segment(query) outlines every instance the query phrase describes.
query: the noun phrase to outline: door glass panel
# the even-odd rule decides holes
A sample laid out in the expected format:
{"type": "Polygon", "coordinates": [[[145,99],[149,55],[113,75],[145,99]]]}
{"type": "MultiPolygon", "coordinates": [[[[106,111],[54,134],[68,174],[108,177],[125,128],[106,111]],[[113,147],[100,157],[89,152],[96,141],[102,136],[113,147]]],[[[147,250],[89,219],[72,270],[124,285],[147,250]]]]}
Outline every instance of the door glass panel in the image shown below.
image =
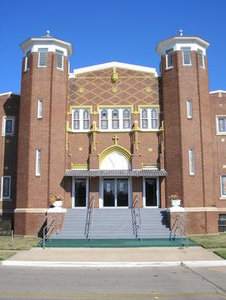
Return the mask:
{"type": "Polygon", "coordinates": [[[104,179],[104,206],[107,207],[114,207],[115,205],[115,180],[113,179],[104,179]]]}
{"type": "Polygon", "coordinates": [[[86,207],[86,179],[76,179],[75,182],[75,207],[86,207]]]}
{"type": "Polygon", "coordinates": [[[128,180],[126,179],[117,179],[117,206],[128,206],[128,180]]]}
{"type": "Polygon", "coordinates": [[[145,179],[146,198],[146,206],[157,206],[157,201],[156,184],[156,180],[155,178],[151,178],[149,179],[145,179]]]}

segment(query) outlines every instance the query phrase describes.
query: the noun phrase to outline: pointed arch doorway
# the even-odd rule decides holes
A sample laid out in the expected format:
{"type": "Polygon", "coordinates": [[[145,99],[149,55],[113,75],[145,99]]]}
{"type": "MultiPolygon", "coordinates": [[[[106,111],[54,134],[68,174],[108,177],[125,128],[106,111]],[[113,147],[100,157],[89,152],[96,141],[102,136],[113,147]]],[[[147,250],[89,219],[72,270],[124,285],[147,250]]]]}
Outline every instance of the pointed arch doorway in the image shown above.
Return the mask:
{"type": "MultiPolygon", "coordinates": [[[[100,178],[100,208],[120,208],[124,207],[126,208],[130,207],[131,199],[131,178],[121,176],[113,178],[109,176],[110,177],[106,177],[108,176],[100,178]]],[[[116,150],[111,152],[104,157],[100,165],[100,170],[109,170],[109,174],[111,170],[117,170],[121,171],[126,170],[131,170],[131,165],[129,160],[129,156],[123,153],[116,150]]]]}

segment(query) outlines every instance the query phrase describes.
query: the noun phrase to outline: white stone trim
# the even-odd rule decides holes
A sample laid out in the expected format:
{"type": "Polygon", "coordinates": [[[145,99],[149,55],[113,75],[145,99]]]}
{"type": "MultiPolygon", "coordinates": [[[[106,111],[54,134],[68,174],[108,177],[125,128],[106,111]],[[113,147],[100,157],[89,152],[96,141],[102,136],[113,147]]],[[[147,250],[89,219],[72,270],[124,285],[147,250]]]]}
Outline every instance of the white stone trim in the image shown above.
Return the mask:
{"type": "Polygon", "coordinates": [[[46,208],[16,208],[14,211],[14,213],[45,213],[49,210],[46,208]]]}
{"type": "Polygon", "coordinates": [[[67,209],[60,207],[53,207],[55,208],[50,208],[47,210],[47,214],[52,213],[66,213],[67,211],[67,209]]]}
{"type": "Polygon", "coordinates": [[[216,91],[212,91],[208,94],[224,93],[226,94],[226,91],[224,90],[214,90],[216,91]]]}
{"type": "Polygon", "coordinates": [[[5,93],[1,93],[0,96],[8,95],[9,96],[13,94],[14,95],[20,96],[20,94],[15,93],[11,92],[7,92],[5,93]]]}
{"type": "Polygon", "coordinates": [[[154,73],[155,77],[158,77],[158,74],[155,68],[153,68],[142,66],[130,64],[123,63],[117,62],[108,62],[110,63],[106,63],[92,66],[75,69],[74,68],[73,73],[70,73],[69,76],[71,78],[75,77],[76,75],[88,72],[106,69],[111,68],[115,68],[113,67],[119,68],[126,69],[143,72],[150,73],[154,73]]]}
{"type": "Polygon", "coordinates": [[[226,212],[226,206],[225,208],[209,207],[179,207],[179,209],[173,208],[168,208],[167,211],[172,212],[222,212],[222,211],[226,212]]]}

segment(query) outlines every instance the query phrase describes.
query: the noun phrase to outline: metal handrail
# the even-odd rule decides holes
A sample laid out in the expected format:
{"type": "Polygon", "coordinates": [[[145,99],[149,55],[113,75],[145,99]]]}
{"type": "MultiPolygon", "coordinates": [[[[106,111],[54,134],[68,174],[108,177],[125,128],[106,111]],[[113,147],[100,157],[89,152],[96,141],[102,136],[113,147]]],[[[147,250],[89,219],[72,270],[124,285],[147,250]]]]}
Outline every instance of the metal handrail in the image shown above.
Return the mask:
{"type": "Polygon", "coordinates": [[[183,247],[184,243],[184,238],[186,241],[186,247],[188,247],[188,242],[187,229],[186,227],[179,217],[176,217],[176,218],[173,225],[171,230],[170,233],[170,238],[168,239],[172,240],[171,239],[175,240],[177,230],[178,232],[179,230],[181,237],[181,244],[183,247]]]}
{"type": "Polygon", "coordinates": [[[132,217],[133,233],[135,236],[135,237],[140,239],[141,241],[142,239],[142,223],[141,218],[140,207],[138,206],[139,200],[139,198],[138,193],[135,197],[131,211],[132,217]],[[136,212],[136,208],[138,212],[137,214],[136,212]],[[137,220],[137,216],[138,218],[138,223],[137,220]],[[138,232],[139,230],[139,234],[138,232]]]}
{"type": "Polygon", "coordinates": [[[45,245],[47,240],[50,239],[51,235],[52,235],[53,231],[56,227],[56,218],[53,218],[50,223],[46,225],[43,229],[43,238],[42,245],[43,249],[45,249],[45,245]]]}
{"type": "Polygon", "coordinates": [[[91,240],[91,231],[93,223],[94,206],[95,202],[95,193],[93,193],[91,197],[91,200],[88,206],[87,211],[86,221],[85,226],[85,230],[84,234],[86,238],[87,239],[91,240]]]}

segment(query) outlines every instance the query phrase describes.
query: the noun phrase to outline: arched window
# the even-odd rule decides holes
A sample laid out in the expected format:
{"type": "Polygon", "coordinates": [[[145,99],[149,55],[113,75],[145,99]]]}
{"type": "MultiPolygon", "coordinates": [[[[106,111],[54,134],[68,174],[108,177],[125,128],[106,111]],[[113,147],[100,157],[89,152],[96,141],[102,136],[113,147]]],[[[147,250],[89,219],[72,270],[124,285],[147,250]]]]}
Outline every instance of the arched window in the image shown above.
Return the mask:
{"type": "Polygon", "coordinates": [[[148,113],[147,109],[142,109],[141,118],[142,116],[142,129],[148,129],[148,113]]]}
{"type": "Polygon", "coordinates": [[[83,112],[83,129],[86,130],[84,129],[89,129],[90,125],[89,126],[90,120],[89,110],[87,109],[86,108],[83,112]]]}
{"type": "Polygon", "coordinates": [[[108,111],[105,109],[104,108],[101,112],[101,129],[108,129],[108,111]]]}
{"type": "Polygon", "coordinates": [[[78,130],[80,129],[80,125],[79,110],[77,109],[73,111],[73,128],[74,130],[78,130]]]}
{"type": "Polygon", "coordinates": [[[124,109],[123,112],[123,129],[130,129],[130,110],[128,109],[124,109]]]}
{"type": "Polygon", "coordinates": [[[119,129],[119,111],[116,109],[115,108],[112,112],[112,129],[119,129]]]}
{"type": "Polygon", "coordinates": [[[157,129],[158,125],[158,110],[155,108],[151,110],[151,125],[152,129],[157,129]]]}

